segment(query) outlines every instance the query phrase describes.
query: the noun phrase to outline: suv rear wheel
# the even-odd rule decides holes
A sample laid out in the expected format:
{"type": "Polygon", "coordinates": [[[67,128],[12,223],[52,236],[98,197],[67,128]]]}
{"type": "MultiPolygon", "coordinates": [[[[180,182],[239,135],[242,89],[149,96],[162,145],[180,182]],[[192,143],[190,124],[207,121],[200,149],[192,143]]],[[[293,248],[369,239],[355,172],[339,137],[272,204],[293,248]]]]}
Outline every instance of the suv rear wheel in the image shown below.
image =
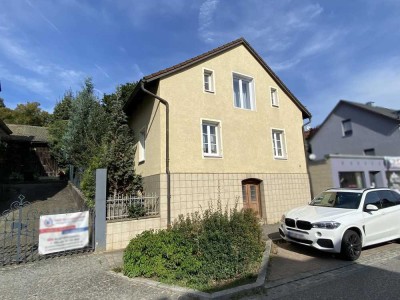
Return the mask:
{"type": "Polygon", "coordinates": [[[352,230],[347,230],[343,236],[341,246],[341,254],[343,258],[347,260],[354,261],[358,259],[361,253],[361,247],[362,249],[361,240],[359,234],[352,230]]]}

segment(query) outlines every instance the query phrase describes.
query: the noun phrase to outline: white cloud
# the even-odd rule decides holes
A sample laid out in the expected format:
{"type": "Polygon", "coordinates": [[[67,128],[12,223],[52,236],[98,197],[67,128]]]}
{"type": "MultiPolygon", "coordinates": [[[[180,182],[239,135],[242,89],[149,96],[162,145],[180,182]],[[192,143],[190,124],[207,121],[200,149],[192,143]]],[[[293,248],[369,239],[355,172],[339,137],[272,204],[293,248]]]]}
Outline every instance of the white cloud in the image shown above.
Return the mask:
{"type": "Polygon", "coordinates": [[[400,68],[400,57],[395,57],[382,62],[378,64],[371,64],[360,70],[348,70],[341,73],[340,78],[335,79],[334,84],[330,84],[323,87],[323,83],[316,83],[320,86],[309,96],[309,107],[312,107],[313,121],[314,126],[322,122],[340,99],[363,103],[370,101],[375,102],[375,105],[394,109],[400,109],[400,74],[398,71],[400,68]]]}
{"type": "Polygon", "coordinates": [[[0,65],[1,74],[3,78],[6,81],[14,83],[35,93],[42,95],[47,96],[51,95],[51,90],[46,82],[35,78],[14,74],[4,67],[5,66],[0,65]]]}
{"type": "Polygon", "coordinates": [[[96,64],[93,65],[102,73],[102,74],[108,78],[111,78],[107,72],[102,68],[98,65],[96,64]]]}
{"type": "Polygon", "coordinates": [[[214,40],[214,34],[212,28],[213,28],[212,23],[213,25],[213,16],[216,11],[219,0],[207,0],[200,6],[199,17],[199,26],[198,31],[201,38],[206,42],[213,42],[214,40]]]}
{"type": "Polygon", "coordinates": [[[38,7],[33,5],[29,0],[26,0],[26,3],[35,10],[36,10],[39,15],[45,22],[49,24],[51,28],[59,33],[61,33],[61,32],[57,26],[46,17],[38,7]]]}
{"type": "Polygon", "coordinates": [[[185,0],[169,0],[163,1],[157,0],[135,1],[134,4],[130,1],[122,0],[106,0],[109,6],[111,6],[115,9],[119,10],[123,15],[127,15],[133,26],[138,27],[144,26],[148,26],[148,22],[151,22],[152,19],[160,16],[173,15],[179,15],[187,12],[188,6],[190,6],[189,1],[185,0]]]}
{"type": "Polygon", "coordinates": [[[12,33],[8,35],[6,30],[0,30],[0,33],[2,33],[2,37],[0,40],[0,51],[4,53],[11,60],[22,68],[32,71],[38,74],[44,75],[49,73],[49,67],[39,62],[37,58],[33,57],[31,52],[33,50],[32,47],[28,47],[26,41],[21,42],[11,38],[12,33]],[[24,49],[29,48],[31,51],[29,52],[24,49]],[[22,46],[22,44],[23,43],[26,45],[22,46]]]}

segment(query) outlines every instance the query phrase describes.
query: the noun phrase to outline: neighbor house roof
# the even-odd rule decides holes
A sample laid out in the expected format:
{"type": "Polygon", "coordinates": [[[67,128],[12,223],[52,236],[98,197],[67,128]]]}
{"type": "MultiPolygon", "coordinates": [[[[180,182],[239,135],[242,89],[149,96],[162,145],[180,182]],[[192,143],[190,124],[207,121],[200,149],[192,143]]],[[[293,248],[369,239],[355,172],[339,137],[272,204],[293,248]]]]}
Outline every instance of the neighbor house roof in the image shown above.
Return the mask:
{"type": "Polygon", "coordinates": [[[3,122],[4,121],[0,119],[0,127],[6,134],[10,135],[12,132],[8,126],[3,122]]]}
{"type": "Polygon", "coordinates": [[[372,102],[362,103],[355,102],[346,100],[340,100],[333,109],[324,120],[321,124],[317,126],[315,131],[307,137],[310,140],[318,133],[320,128],[324,126],[324,125],[330,117],[336,110],[339,107],[343,105],[347,105],[351,106],[380,115],[395,121],[400,122],[400,110],[395,110],[377,106],[374,106],[372,102]]]}
{"type": "MultiPolygon", "coordinates": [[[[303,118],[310,118],[311,114],[306,108],[293,94],[276,74],[272,70],[260,56],[256,52],[244,38],[240,38],[238,39],[202,54],[177,64],[173,66],[143,77],[142,81],[147,82],[151,82],[165,77],[173,74],[187,68],[199,63],[205,60],[216,56],[222,53],[232,49],[241,45],[243,45],[254,57],[263,67],[266,71],[277,83],[280,87],[298,107],[302,112],[303,118]]],[[[139,83],[133,93],[125,107],[127,107],[132,99],[140,89],[140,83],[139,83]]]]}
{"type": "Polygon", "coordinates": [[[381,107],[373,105],[373,102],[369,102],[369,104],[366,104],[349,101],[345,100],[341,100],[342,103],[345,103],[368,111],[374,113],[381,115],[388,118],[396,120],[400,120],[400,110],[395,110],[383,107],[381,107]]]}
{"type": "Polygon", "coordinates": [[[47,143],[49,140],[49,136],[47,127],[33,126],[29,125],[7,124],[8,127],[12,130],[12,134],[8,137],[10,139],[8,140],[21,141],[26,141],[35,142],[40,143],[38,142],[47,143]]]}

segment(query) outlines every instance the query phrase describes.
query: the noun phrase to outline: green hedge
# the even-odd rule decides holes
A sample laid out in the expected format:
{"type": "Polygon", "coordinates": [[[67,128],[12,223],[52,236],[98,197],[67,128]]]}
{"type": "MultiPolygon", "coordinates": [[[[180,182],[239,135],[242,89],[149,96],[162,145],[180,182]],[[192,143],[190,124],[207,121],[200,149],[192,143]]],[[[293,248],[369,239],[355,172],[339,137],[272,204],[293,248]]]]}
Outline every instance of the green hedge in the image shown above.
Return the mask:
{"type": "Polygon", "coordinates": [[[207,210],[201,215],[197,213],[185,218],[181,216],[170,229],[157,231],[146,231],[131,240],[124,253],[124,267],[123,271],[126,276],[133,277],[139,276],[158,279],[163,282],[183,285],[196,288],[208,288],[221,281],[243,277],[253,272],[259,265],[264,248],[261,235],[261,229],[256,215],[250,210],[239,210],[234,209],[228,214],[227,212],[207,210]]]}

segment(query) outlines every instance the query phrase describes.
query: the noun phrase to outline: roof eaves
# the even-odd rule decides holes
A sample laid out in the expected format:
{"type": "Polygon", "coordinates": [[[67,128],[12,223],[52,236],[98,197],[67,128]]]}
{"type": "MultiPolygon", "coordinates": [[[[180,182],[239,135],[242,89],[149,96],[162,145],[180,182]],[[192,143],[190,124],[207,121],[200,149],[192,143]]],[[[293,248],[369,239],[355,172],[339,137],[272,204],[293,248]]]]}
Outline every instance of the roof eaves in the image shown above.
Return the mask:
{"type": "Polygon", "coordinates": [[[141,88],[141,83],[143,80],[142,78],[136,85],[134,89],[126,102],[123,107],[123,111],[126,113],[132,103],[133,103],[134,99],[139,92],[140,92],[141,88]]]}
{"type": "MultiPolygon", "coordinates": [[[[346,100],[341,100],[342,103],[345,103],[364,110],[370,112],[374,113],[393,120],[400,121],[398,116],[386,114],[379,110],[373,108],[375,108],[374,106],[370,107],[369,108],[366,104],[354,102],[346,100]]],[[[395,112],[395,110],[390,109],[382,107],[379,108],[385,109],[389,110],[387,111],[394,114],[395,112]]]]}
{"type": "Polygon", "coordinates": [[[149,82],[169,75],[176,72],[193,65],[203,60],[217,55],[227,50],[246,42],[243,37],[238,39],[231,42],[194,57],[170,67],[151,74],[144,77],[143,78],[144,81],[149,82]]]}
{"type": "MultiPolygon", "coordinates": [[[[302,112],[303,119],[311,118],[311,114],[304,105],[300,102],[283,82],[272,70],[262,58],[257,53],[243,37],[202,54],[192,58],[168,68],[159,71],[149,75],[145,76],[141,81],[147,82],[151,82],[162,78],[189,67],[200,62],[201,61],[220,54],[221,53],[240,45],[244,45],[247,49],[253,56],[264,68],[267,72],[278,84],[282,89],[302,112]]],[[[133,100],[132,100],[137,93],[140,89],[139,86],[138,91],[132,93],[124,109],[126,109],[133,100]]],[[[140,84],[136,85],[140,86],[140,84]]]]}
{"type": "Polygon", "coordinates": [[[243,39],[243,43],[257,60],[266,70],[269,74],[287,94],[303,113],[303,119],[310,118],[311,118],[311,114],[304,105],[300,102],[283,82],[277,75],[267,64],[262,58],[251,46],[247,41],[243,39]]]}
{"type": "Polygon", "coordinates": [[[12,135],[12,132],[10,128],[5,124],[3,120],[0,119],[0,126],[6,134],[10,135],[11,133],[12,135]]]}

